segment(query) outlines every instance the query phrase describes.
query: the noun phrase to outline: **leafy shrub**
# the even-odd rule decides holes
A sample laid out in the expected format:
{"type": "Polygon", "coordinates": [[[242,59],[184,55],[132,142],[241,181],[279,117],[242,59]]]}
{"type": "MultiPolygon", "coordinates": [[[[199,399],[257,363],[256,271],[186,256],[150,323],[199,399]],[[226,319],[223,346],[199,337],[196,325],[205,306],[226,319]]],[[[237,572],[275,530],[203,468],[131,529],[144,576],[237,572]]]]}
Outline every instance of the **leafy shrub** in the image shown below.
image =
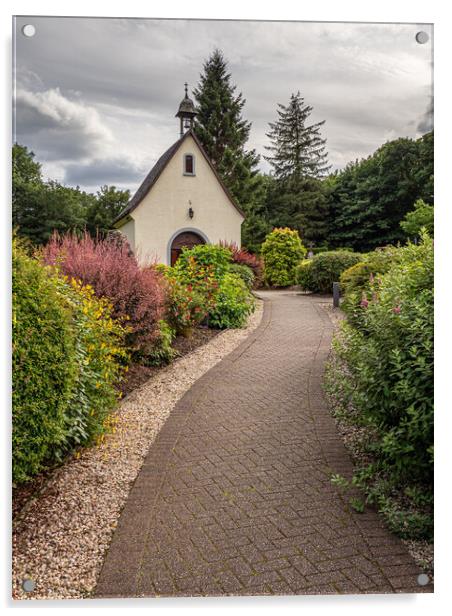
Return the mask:
{"type": "Polygon", "coordinates": [[[360,294],[367,289],[371,279],[378,274],[382,274],[387,272],[391,266],[397,259],[398,249],[391,246],[377,249],[375,251],[362,255],[362,260],[343,271],[340,277],[341,289],[344,295],[354,292],[358,292],[360,294]]]}
{"type": "Polygon", "coordinates": [[[362,302],[363,294],[367,294],[376,276],[386,273],[391,267],[399,261],[402,253],[398,248],[389,246],[381,249],[378,249],[363,256],[363,260],[349,268],[342,273],[340,278],[341,290],[344,299],[341,306],[348,316],[351,322],[358,327],[361,322],[361,312],[363,309],[362,302]]]}
{"type": "Polygon", "coordinates": [[[311,265],[309,268],[309,288],[307,290],[317,293],[332,293],[332,286],[334,281],[339,281],[341,273],[363,259],[360,254],[349,252],[332,251],[320,253],[314,256],[311,261],[311,265]]]}
{"type": "Polygon", "coordinates": [[[420,235],[422,229],[425,229],[432,237],[434,232],[434,207],[425,203],[422,199],[418,199],[414,205],[414,209],[406,214],[404,220],[400,221],[400,225],[408,237],[414,238],[420,235]]]}
{"type": "Polygon", "coordinates": [[[312,259],[304,259],[297,265],[296,270],[296,282],[303,290],[308,291],[312,288],[313,285],[311,277],[311,273],[312,259]]]}
{"type": "Polygon", "coordinates": [[[248,289],[252,289],[255,281],[255,277],[252,269],[246,265],[242,265],[237,263],[232,263],[229,267],[229,272],[239,275],[242,279],[246,285],[248,289]]]}
{"type": "Polygon", "coordinates": [[[315,255],[320,253],[329,251],[329,247],[326,245],[322,245],[324,246],[316,246],[308,249],[308,252],[312,252],[313,255],[315,255]]]}
{"type": "Polygon", "coordinates": [[[13,482],[24,482],[41,470],[54,449],[64,442],[66,434],[65,414],[77,380],[76,336],[72,326],[72,314],[69,306],[61,301],[56,277],[50,275],[34,260],[25,254],[22,246],[15,240],[13,244],[12,283],[13,352],[12,357],[13,382],[12,405],[12,468],[13,482]]]}
{"type": "Polygon", "coordinates": [[[110,413],[118,401],[118,391],[116,386],[122,379],[129,357],[124,347],[125,338],[127,330],[118,322],[112,318],[112,306],[106,298],[97,298],[91,285],[82,285],[81,281],[64,277],[57,282],[61,298],[71,307],[73,314],[72,323],[76,336],[76,356],[78,371],[77,377],[65,415],[65,439],[61,446],[56,448],[53,453],[57,460],[61,460],[66,453],[77,446],[92,443],[108,430],[110,413]]]}
{"type": "Polygon", "coordinates": [[[106,299],[98,299],[90,287],[83,287],[79,281],[68,281],[57,276],[54,270],[44,267],[25,253],[21,244],[14,240],[13,247],[13,480],[20,483],[28,480],[50,463],[60,460],[76,446],[89,443],[106,431],[110,411],[117,401],[116,385],[121,378],[127,356],[122,346],[125,334],[125,329],[111,318],[111,307],[106,299]]]}
{"type": "Polygon", "coordinates": [[[146,357],[146,364],[153,366],[158,366],[170,363],[177,355],[176,350],[171,346],[174,339],[176,332],[164,319],[159,322],[159,336],[154,344],[152,349],[146,357]]]}
{"type": "Polygon", "coordinates": [[[168,291],[167,295],[168,299],[167,304],[167,320],[171,327],[175,330],[177,334],[185,334],[187,331],[201,323],[207,316],[209,307],[213,305],[213,295],[217,293],[218,283],[212,278],[207,277],[201,281],[190,283],[186,283],[168,273],[167,277],[168,291]]]}
{"type": "Polygon", "coordinates": [[[165,276],[166,275],[170,272],[172,271],[172,267],[161,263],[154,263],[149,266],[149,267],[161,275],[165,276]]]}
{"type": "Polygon", "coordinates": [[[233,273],[226,273],[220,283],[215,307],[211,311],[209,315],[209,326],[221,329],[230,328],[240,328],[245,324],[248,316],[254,309],[255,304],[254,299],[241,277],[233,273]]]}
{"type": "Polygon", "coordinates": [[[301,259],[305,256],[306,250],[301,241],[298,231],[287,228],[275,228],[266,238],[262,246],[262,255],[264,260],[265,272],[265,282],[270,285],[280,287],[285,287],[295,284],[295,273],[296,267],[301,259]]]}
{"type": "MultiPolygon", "coordinates": [[[[349,385],[348,391],[349,403],[357,410],[364,422],[373,427],[377,434],[372,443],[372,452],[376,460],[374,465],[360,472],[356,482],[365,488],[370,501],[391,512],[394,521],[400,518],[391,501],[391,493],[413,486],[431,500],[433,473],[433,241],[424,233],[421,244],[408,246],[400,249],[398,262],[392,264],[389,270],[370,284],[369,293],[364,299],[360,326],[356,327],[346,322],[340,336],[335,343],[335,352],[343,363],[349,385]]],[[[423,517],[414,516],[412,522],[420,535],[419,524],[425,533],[429,532],[423,517]]],[[[343,369],[337,376],[338,380],[345,378],[343,369]]]]}
{"type": "Polygon", "coordinates": [[[339,246],[341,247],[335,247],[334,251],[337,252],[354,252],[354,249],[351,247],[343,246],[339,246]]]}
{"type": "Polygon", "coordinates": [[[202,278],[207,270],[218,281],[224,276],[232,259],[231,251],[223,246],[208,244],[199,244],[190,249],[184,248],[174,266],[174,270],[177,276],[183,275],[189,271],[197,277],[202,278]]]}
{"type": "Polygon", "coordinates": [[[220,242],[220,245],[230,250],[232,257],[232,262],[240,265],[244,265],[248,267],[253,271],[255,279],[253,280],[256,287],[262,283],[264,266],[261,258],[251,253],[247,250],[243,248],[238,248],[237,244],[233,243],[220,242]]]}
{"type": "Polygon", "coordinates": [[[159,333],[158,321],[163,317],[165,297],[160,275],[152,268],[141,269],[127,242],[121,237],[111,237],[95,241],[87,234],[80,238],[73,234],[61,237],[55,234],[42,252],[42,257],[45,263],[58,266],[63,274],[70,278],[79,279],[85,284],[91,285],[97,297],[107,297],[113,305],[113,317],[121,322],[127,320],[129,329],[126,339],[127,344],[132,351],[139,351],[150,346],[158,337],[159,333]]]}
{"type": "Polygon", "coordinates": [[[209,326],[218,328],[241,327],[245,322],[247,316],[253,308],[254,302],[252,295],[240,276],[229,271],[232,266],[230,250],[223,246],[203,245],[198,245],[191,249],[183,249],[182,253],[172,270],[167,277],[172,287],[173,300],[169,319],[172,326],[179,328],[183,327],[186,322],[195,319],[193,325],[207,317],[209,326]]]}

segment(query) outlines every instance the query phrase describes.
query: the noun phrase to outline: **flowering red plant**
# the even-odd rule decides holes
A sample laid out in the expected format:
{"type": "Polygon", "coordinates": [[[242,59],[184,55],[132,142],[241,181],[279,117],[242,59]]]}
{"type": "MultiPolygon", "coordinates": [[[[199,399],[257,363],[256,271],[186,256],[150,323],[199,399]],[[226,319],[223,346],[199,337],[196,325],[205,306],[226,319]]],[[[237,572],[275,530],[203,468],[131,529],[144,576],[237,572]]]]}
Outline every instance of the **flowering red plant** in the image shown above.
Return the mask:
{"type": "Polygon", "coordinates": [[[240,248],[233,242],[220,241],[220,246],[224,247],[230,250],[232,255],[232,261],[235,263],[248,266],[253,272],[255,276],[255,283],[256,287],[262,280],[263,272],[263,262],[259,257],[249,252],[244,248],[240,248]]]}
{"type": "Polygon", "coordinates": [[[168,276],[166,281],[168,286],[167,317],[169,324],[175,329],[177,333],[181,333],[188,328],[195,327],[205,319],[208,311],[204,296],[198,291],[192,288],[192,285],[187,285],[176,278],[168,276]]]}
{"type": "Polygon", "coordinates": [[[127,343],[132,350],[139,350],[147,346],[158,338],[159,333],[158,322],[164,316],[165,287],[158,271],[152,268],[141,268],[132,252],[128,243],[122,236],[109,237],[95,240],[86,232],[80,239],[74,233],[61,236],[55,233],[42,251],[42,259],[46,264],[57,266],[63,274],[75,279],[79,279],[85,284],[91,284],[97,297],[107,297],[113,305],[113,317],[121,321],[126,321],[131,330],[127,338],[127,343]]]}

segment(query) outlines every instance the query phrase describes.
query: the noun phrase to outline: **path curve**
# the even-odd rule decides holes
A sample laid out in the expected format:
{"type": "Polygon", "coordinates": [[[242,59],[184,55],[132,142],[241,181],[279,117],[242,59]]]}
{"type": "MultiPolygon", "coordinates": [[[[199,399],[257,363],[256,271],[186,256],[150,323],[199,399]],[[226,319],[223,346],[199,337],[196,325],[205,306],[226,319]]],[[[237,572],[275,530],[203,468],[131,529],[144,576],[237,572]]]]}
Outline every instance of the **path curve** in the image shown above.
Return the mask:
{"type": "Polygon", "coordinates": [[[416,581],[420,572],[402,542],[387,531],[376,512],[355,513],[330,482],[332,472],[351,478],[353,468],[324,399],[321,386],[325,361],[329,353],[333,325],[316,298],[289,292],[261,292],[265,305],[262,323],[238,348],[198,380],[179,401],[150,449],[121,516],[94,593],[96,597],[182,596],[422,592],[432,592],[430,586],[420,587],[416,581]]]}

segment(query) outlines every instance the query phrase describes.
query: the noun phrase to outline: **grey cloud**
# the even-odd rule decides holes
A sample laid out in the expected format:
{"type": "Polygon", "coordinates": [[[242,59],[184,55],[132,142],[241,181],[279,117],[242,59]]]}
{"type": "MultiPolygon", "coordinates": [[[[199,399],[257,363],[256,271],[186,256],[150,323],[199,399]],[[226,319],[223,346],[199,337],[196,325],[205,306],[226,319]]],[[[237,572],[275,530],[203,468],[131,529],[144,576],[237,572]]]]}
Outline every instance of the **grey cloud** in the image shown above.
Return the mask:
{"type": "Polygon", "coordinates": [[[432,130],[433,129],[434,113],[433,100],[432,98],[427,108],[417,125],[417,131],[423,134],[432,130]]]}
{"type": "Polygon", "coordinates": [[[99,114],[94,108],[78,101],[71,100],[61,94],[59,88],[38,92],[32,92],[18,87],[16,95],[16,125],[21,135],[28,135],[29,141],[42,142],[41,151],[45,151],[48,160],[90,157],[100,148],[113,140],[111,131],[103,124],[99,114]]]}
{"type": "MultiPolygon", "coordinates": [[[[432,74],[430,45],[417,45],[414,37],[420,24],[349,24],[167,20],[57,18],[18,18],[17,30],[32,19],[37,29],[36,36],[30,39],[17,35],[17,84],[39,99],[17,102],[17,135],[27,145],[32,145],[38,155],[57,162],[60,157],[62,168],[69,164],[89,172],[88,160],[114,160],[116,151],[135,168],[149,167],[177,136],[177,124],[174,115],[183,93],[183,82],[187,80],[192,88],[197,83],[203,63],[215,47],[222,49],[228,61],[232,80],[247,99],[243,114],[252,124],[249,146],[263,154],[269,122],[275,120],[277,103],[287,103],[291,93],[300,90],[307,103],[314,106],[312,121],[327,120],[321,131],[326,138],[332,164],[336,168],[355,158],[368,155],[390,136],[417,136],[420,129],[429,126],[425,106],[425,95],[431,86],[432,74]],[[39,97],[48,91],[58,91],[60,96],[76,106],[66,122],[61,100],[58,119],[41,106],[45,103],[39,97]]],[[[261,168],[268,171],[268,164],[261,158],[261,168]]],[[[66,176],[73,177],[74,169],[66,176]]]]}
{"type": "Polygon", "coordinates": [[[70,164],[65,167],[65,182],[69,184],[83,185],[92,187],[96,187],[105,184],[117,184],[121,186],[128,186],[140,182],[146,172],[145,168],[137,168],[126,159],[116,158],[118,159],[110,159],[94,160],[85,165],[77,164],[70,164]]]}

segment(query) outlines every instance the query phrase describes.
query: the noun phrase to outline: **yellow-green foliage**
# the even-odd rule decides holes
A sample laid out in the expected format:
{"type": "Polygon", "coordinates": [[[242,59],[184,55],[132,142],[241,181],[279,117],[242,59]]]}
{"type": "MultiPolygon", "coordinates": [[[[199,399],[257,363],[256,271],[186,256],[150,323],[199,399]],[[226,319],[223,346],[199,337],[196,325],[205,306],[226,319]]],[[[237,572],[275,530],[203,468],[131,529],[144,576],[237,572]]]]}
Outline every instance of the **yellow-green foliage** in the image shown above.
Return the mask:
{"type": "Polygon", "coordinates": [[[384,274],[394,265],[399,262],[402,257],[403,253],[400,249],[392,246],[389,246],[384,248],[378,249],[363,256],[362,260],[354,265],[343,271],[340,277],[341,293],[344,298],[341,307],[347,314],[350,320],[354,321],[357,316],[359,320],[360,304],[363,294],[368,291],[376,276],[384,274]]]}
{"type": "Polygon", "coordinates": [[[295,284],[295,271],[298,264],[304,257],[306,253],[306,249],[303,245],[299,236],[298,231],[288,228],[275,228],[266,238],[263,244],[261,253],[264,260],[265,268],[265,282],[271,286],[284,287],[295,284]]]}
{"type": "Polygon", "coordinates": [[[13,375],[12,410],[12,468],[14,481],[21,482],[30,478],[41,470],[46,460],[52,457],[53,451],[64,443],[66,435],[65,413],[77,381],[76,332],[72,325],[72,311],[66,302],[62,301],[56,277],[50,275],[34,260],[27,256],[21,245],[14,241],[12,271],[12,309],[13,329],[12,367],[13,375]]]}
{"type": "Polygon", "coordinates": [[[239,328],[245,326],[248,315],[254,311],[255,307],[255,300],[242,278],[238,274],[230,272],[224,275],[220,283],[219,289],[216,300],[216,305],[209,315],[209,326],[220,329],[231,328],[239,328]]]}
{"type": "Polygon", "coordinates": [[[115,386],[120,379],[127,356],[123,348],[125,329],[111,318],[111,307],[107,300],[96,298],[92,289],[75,280],[70,284],[53,269],[43,266],[28,255],[21,244],[14,240],[13,247],[13,481],[18,482],[27,481],[49,464],[59,460],[76,446],[91,442],[105,431],[109,422],[109,413],[118,398],[115,386]]]}
{"type": "Polygon", "coordinates": [[[108,417],[118,398],[118,392],[115,386],[119,383],[126,368],[129,357],[124,347],[124,340],[126,329],[111,316],[113,308],[107,298],[97,298],[92,287],[77,280],[64,277],[59,284],[60,292],[73,310],[73,322],[77,332],[77,343],[78,379],[66,414],[67,436],[64,449],[70,449],[75,445],[92,442],[97,437],[101,436],[109,425],[108,417]]]}

